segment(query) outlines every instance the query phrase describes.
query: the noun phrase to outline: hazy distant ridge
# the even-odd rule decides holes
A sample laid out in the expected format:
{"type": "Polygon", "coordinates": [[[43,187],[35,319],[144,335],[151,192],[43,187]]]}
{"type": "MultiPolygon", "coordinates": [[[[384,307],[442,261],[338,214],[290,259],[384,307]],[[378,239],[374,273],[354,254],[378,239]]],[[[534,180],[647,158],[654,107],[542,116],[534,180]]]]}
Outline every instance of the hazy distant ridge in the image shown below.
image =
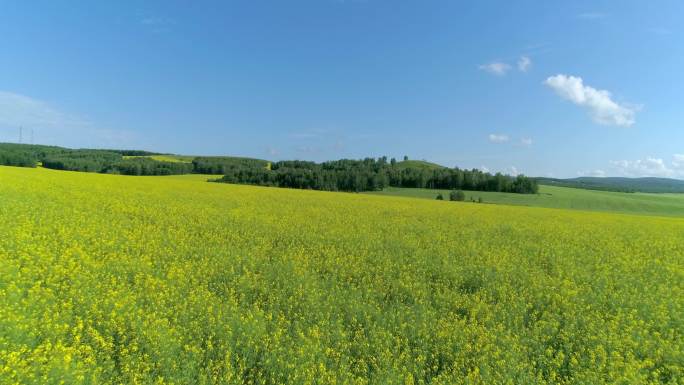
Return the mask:
{"type": "Polygon", "coordinates": [[[630,192],[663,193],[684,193],[684,180],[673,179],[669,178],[644,177],[640,178],[613,177],[580,177],[576,178],[565,179],[547,178],[537,178],[538,184],[557,186],[600,190],[630,192]]]}

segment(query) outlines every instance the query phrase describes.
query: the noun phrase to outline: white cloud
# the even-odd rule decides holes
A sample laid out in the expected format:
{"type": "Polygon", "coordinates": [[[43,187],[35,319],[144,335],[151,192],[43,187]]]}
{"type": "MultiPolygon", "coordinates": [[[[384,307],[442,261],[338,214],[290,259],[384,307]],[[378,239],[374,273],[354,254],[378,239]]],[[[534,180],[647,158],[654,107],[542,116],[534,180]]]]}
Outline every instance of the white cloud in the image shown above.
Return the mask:
{"type": "Polygon", "coordinates": [[[674,168],[680,169],[684,169],[684,154],[674,154],[672,164],[674,168]]]}
{"type": "Polygon", "coordinates": [[[511,145],[516,146],[528,147],[532,146],[533,142],[532,138],[527,137],[523,137],[518,140],[520,141],[513,142],[511,137],[509,135],[505,134],[492,133],[487,136],[488,140],[492,143],[507,143],[512,142],[511,145]]]}
{"type": "Polygon", "coordinates": [[[504,173],[509,175],[516,176],[521,174],[521,172],[514,166],[510,166],[504,170],[504,173]]]}
{"type": "Polygon", "coordinates": [[[619,104],[611,99],[611,93],[606,90],[598,90],[594,88],[583,84],[583,78],[558,74],[558,75],[547,78],[545,84],[551,88],[561,97],[568,100],[577,105],[589,109],[594,122],[604,125],[629,126],[635,124],[635,118],[636,108],[632,108],[619,104]]]}
{"type": "Polygon", "coordinates": [[[48,103],[28,96],[6,91],[0,91],[0,141],[17,141],[19,126],[24,128],[24,141],[29,140],[30,131],[34,132],[35,143],[74,146],[113,146],[130,143],[135,135],[131,131],[110,129],[99,127],[82,117],[64,112],[48,103]]]}
{"type": "Polygon", "coordinates": [[[154,33],[163,33],[170,32],[172,27],[176,25],[176,21],[172,18],[161,16],[146,16],[139,19],[140,24],[150,29],[154,33]]]}
{"type": "Polygon", "coordinates": [[[490,142],[497,143],[504,143],[509,141],[509,137],[507,135],[503,134],[490,134],[488,135],[488,139],[490,142]]]}
{"type": "MultiPolygon", "coordinates": [[[[495,61],[490,63],[483,64],[479,66],[479,69],[498,76],[503,76],[507,74],[513,67],[508,63],[495,61]]],[[[530,68],[532,64],[532,60],[527,56],[521,56],[517,62],[517,69],[521,72],[527,72],[530,68]]]]}
{"type": "Polygon", "coordinates": [[[520,144],[524,146],[528,146],[528,147],[532,145],[533,144],[533,140],[530,138],[521,138],[520,143],[520,144]]]}
{"type": "Polygon", "coordinates": [[[481,171],[486,172],[492,174],[500,173],[505,175],[509,175],[516,176],[521,174],[521,171],[515,166],[510,166],[502,168],[498,167],[493,167],[495,168],[491,169],[483,165],[478,168],[481,171]]]}
{"type": "Polygon", "coordinates": [[[595,169],[597,170],[583,171],[578,171],[578,176],[582,176],[599,177],[603,177],[607,176],[605,171],[600,169],[595,169]]]}
{"type": "Polygon", "coordinates": [[[526,56],[521,56],[518,61],[517,66],[518,66],[518,70],[522,72],[527,72],[531,66],[532,62],[530,58],[526,56]]]}
{"type": "Polygon", "coordinates": [[[499,76],[504,76],[512,67],[508,64],[500,62],[491,62],[493,63],[484,64],[479,66],[479,69],[490,73],[499,76]]]}
{"type": "Polygon", "coordinates": [[[620,175],[630,177],[657,177],[680,178],[684,178],[684,155],[680,154],[676,154],[672,156],[672,161],[668,163],[661,158],[652,157],[648,157],[644,159],[611,161],[610,164],[620,175]]]}
{"type": "Polygon", "coordinates": [[[42,101],[19,94],[4,91],[0,91],[0,125],[5,126],[39,126],[43,127],[66,126],[78,126],[88,123],[81,119],[61,112],[42,101]]]}

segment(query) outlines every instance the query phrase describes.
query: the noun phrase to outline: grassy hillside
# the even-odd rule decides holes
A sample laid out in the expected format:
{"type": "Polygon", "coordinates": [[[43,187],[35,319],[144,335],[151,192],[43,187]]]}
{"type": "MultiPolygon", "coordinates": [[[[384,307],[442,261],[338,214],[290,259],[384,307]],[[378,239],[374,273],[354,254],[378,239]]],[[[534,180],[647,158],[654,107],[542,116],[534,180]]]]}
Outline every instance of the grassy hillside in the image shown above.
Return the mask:
{"type": "Polygon", "coordinates": [[[125,159],[132,158],[149,158],[157,161],[170,162],[191,163],[195,156],[174,155],[168,154],[166,155],[158,155],[136,156],[124,156],[125,159]]]}
{"type": "Polygon", "coordinates": [[[409,168],[430,170],[435,169],[442,169],[446,167],[444,166],[430,162],[422,160],[407,160],[405,161],[400,161],[396,163],[395,167],[402,169],[409,168]]]}
{"type": "Polygon", "coordinates": [[[684,376],[684,219],[620,215],[551,209],[465,203],[203,183],[196,176],[136,177],[0,167],[0,382],[28,384],[48,383],[301,384],[532,384],[675,383],[684,376]]]}
{"type": "Polygon", "coordinates": [[[651,177],[639,178],[609,177],[581,177],[577,178],[565,179],[541,178],[537,178],[539,183],[554,186],[588,189],[612,191],[633,192],[668,193],[684,193],[684,180],[673,179],[669,178],[655,178],[651,177]]]}
{"type": "MultiPolygon", "coordinates": [[[[473,191],[466,191],[466,200],[482,198],[484,203],[488,203],[556,208],[615,212],[637,214],[673,216],[684,216],[684,194],[663,194],[627,193],[600,191],[540,185],[540,194],[520,194],[473,191]]],[[[448,200],[449,190],[443,190],[394,188],[388,188],[378,192],[368,192],[368,194],[433,199],[440,193],[448,200]]]]}

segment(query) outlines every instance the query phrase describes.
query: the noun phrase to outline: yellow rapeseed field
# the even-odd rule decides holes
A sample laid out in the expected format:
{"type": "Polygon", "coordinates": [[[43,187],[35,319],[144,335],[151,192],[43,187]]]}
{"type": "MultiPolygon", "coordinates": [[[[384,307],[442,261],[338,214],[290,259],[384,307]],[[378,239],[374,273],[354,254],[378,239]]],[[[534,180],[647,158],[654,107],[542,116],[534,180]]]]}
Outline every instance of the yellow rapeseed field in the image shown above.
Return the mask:
{"type": "Polygon", "coordinates": [[[0,384],[662,384],[684,384],[684,219],[433,201],[339,193],[304,191],[207,183],[196,178],[133,177],[0,167],[0,384]]]}

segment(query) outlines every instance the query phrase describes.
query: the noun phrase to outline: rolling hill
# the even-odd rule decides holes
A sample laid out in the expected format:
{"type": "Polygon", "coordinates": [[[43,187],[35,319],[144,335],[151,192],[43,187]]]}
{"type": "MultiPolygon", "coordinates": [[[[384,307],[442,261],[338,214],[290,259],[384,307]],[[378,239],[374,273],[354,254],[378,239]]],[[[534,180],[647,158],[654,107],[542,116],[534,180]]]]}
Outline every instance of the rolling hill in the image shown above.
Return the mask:
{"type": "Polygon", "coordinates": [[[403,161],[398,161],[395,166],[396,168],[401,169],[405,169],[409,168],[425,170],[442,169],[447,168],[447,167],[434,163],[423,160],[405,160],[403,161]]]}
{"type": "Polygon", "coordinates": [[[656,193],[684,193],[684,180],[665,178],[648,177],[638,178],[614,177],[579,177],[577,178],[564,179],[544,178],[536,178],[537,182],[545,185],[588,189],[614,191],[656,193]]]}
{"type": "MultiPolygon", "coordinates": [[[[684,194],[650,193],[629,193],[605,191],[544,185],[540,185],[540,194],[521,194],[497,192],[471,191],[465,191],[467,201],[482,199],[485,204],[493,204],[540,207],[610,212],[645,215],[672,216],[684,216],[684,194]]],[[[403,188],[390,187],[378,192],[367,192],[367,194],[429,199],[434,200],[439,193],[447,200],[450,190],[403,188]]]]}

